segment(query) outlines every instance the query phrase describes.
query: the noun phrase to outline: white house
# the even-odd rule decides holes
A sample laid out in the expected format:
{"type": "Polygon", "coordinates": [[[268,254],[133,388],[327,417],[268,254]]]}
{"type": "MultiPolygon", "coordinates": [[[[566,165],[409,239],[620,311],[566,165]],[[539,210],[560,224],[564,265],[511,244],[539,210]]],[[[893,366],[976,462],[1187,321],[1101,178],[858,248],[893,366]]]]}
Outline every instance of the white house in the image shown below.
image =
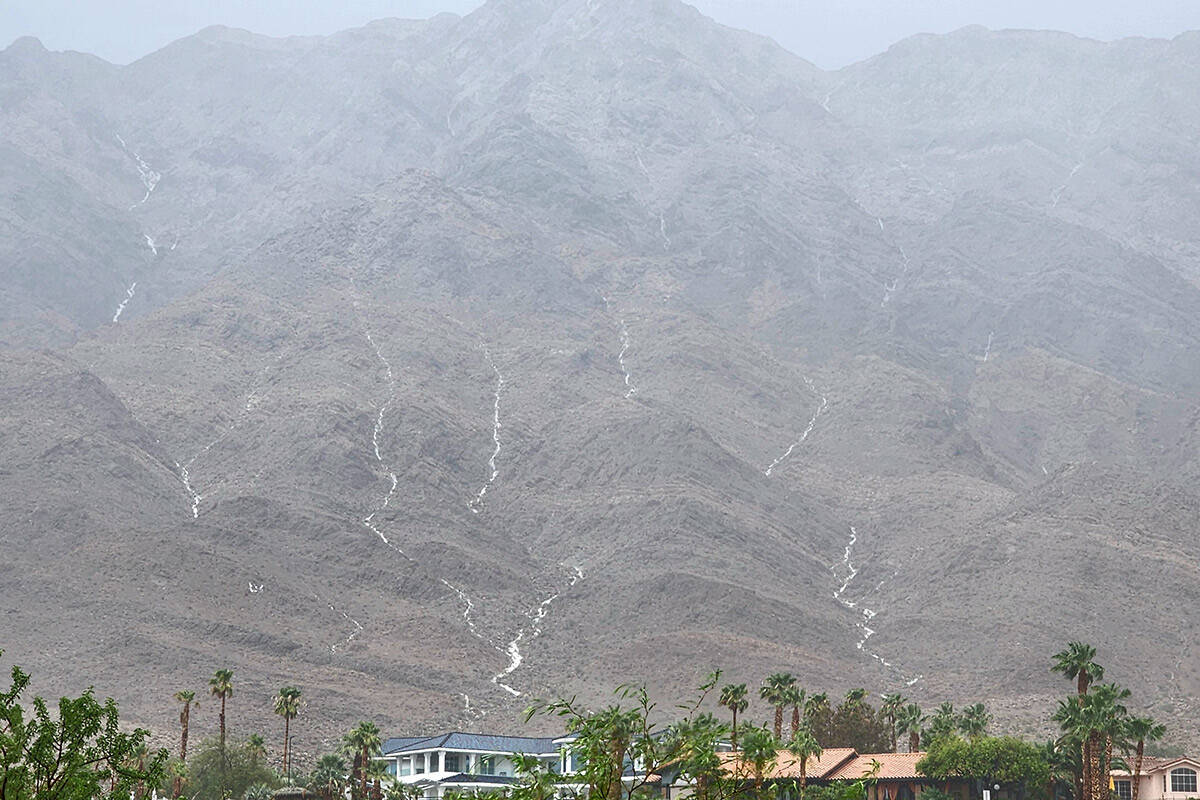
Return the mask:
{"type": "Polygon", "coordinates": [[[383,744],[382,755],[376,759],[387,762],[387,771],[402,783],[421,788],[428,800],[440,800],[448,789],[471,792],[502,789],[518,781],[513,755],[518,754],[536,757],[552,771],[560,774],[574,772],[573,758],[570,754],[569,737],[549,738],[490,735],[452,732],[429,737],[404,737],[387,739],[383,744]]]}

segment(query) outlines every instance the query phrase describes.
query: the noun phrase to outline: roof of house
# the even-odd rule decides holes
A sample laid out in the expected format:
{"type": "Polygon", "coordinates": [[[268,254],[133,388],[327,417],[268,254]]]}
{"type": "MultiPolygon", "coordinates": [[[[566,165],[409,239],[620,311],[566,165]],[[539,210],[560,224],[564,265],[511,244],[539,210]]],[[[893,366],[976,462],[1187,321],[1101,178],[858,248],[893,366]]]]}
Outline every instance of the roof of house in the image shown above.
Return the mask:
{"type": "Polygon", "coordinates": [[[385,741],[382,748],[383,755],[390,756],[402,753],[436,749],[461,750],[470,750],[499,753],[550,754],[558,752],[551,737],[527,737],[450,732],[426,737],[403,737],[391,738],[385,741]]]}
{"type": "Polygon", "coordinates": [[[916,772],[916,765],[926,754],[922,752],[903,753],[856,754],[854,758],[847,761],[833,772],[825,777],[831,780],[857,780],[872,774],[876,763],[880,766],[873,777],[878,780],[901,779],[910,779],[923,777],[916,772]]]}
{"type": "MultiPolygon", "coordinates": [[[[1166,771],[1181,766],[1188,766],[1194,768],[1200,767],[1200,759],[1186,756],[1167,758],[1144,756],[1141,773],[1145,775],[1166,771]]],[[[1123,776],[1130,775],[1130,771],[1113,769],[1114,774],[1123,776]]]]}
{"type": "MultiPolygon", "coordinates": [[[[808,779],[822,779],[842,765],[856,756],[854,748],[828,748],[823,751],[820,756],[807,759],[805,772],[808,779]]],[[[800,778],[800,759],[786,750],[780,750],[777,755],[775,765],[764,775],[766,779],[785,779],[800,778]]],[[[717,754],[726,772],[737,775],[752,776],[754,770],[751,764],[742,762],[741,752],[722,752],[717,754]]]]}

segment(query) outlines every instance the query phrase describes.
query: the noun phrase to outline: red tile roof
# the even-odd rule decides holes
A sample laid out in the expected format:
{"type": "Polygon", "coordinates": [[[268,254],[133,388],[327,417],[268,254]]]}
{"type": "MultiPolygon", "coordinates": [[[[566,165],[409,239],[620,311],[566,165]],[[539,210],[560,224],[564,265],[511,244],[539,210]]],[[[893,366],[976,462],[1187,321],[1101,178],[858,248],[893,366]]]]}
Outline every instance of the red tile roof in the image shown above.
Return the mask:
{"type": "Polygon", "coordinates": [[[916,772],[916,765],[925,755],[924,751],[910,753],[895,753],[861,754],[848,761],[827,777],[833,779],[857,780],[871,774],[877,762],[879,766],[878,772],[873,776],[878,780],[901,779],[910,779],[923,777],[916,772]]]}
{"type": "MultiPolygon", "coordinates": [[[[823,751],[819,757],[807,759],[806,774],[809,779],[822,779],[846,762],[854,758],[856,754],[852,748],[830,748],[823,751]]],[[[800,778],[799,758],[785,750],[780,750],[777,755],[775,765],[764,777],[768,779],[787,779],[800,778]]],[[[740,753],[723,752],[718,754],[726,771],[732,774],[750,777],[754,772],[752,764],[741,762],[740,753]]]]}

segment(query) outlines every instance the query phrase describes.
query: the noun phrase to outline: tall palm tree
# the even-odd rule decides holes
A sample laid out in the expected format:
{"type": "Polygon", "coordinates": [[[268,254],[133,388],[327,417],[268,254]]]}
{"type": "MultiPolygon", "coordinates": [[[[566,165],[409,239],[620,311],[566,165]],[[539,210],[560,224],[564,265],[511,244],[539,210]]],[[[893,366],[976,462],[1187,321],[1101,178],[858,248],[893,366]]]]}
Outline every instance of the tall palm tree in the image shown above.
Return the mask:
{"type": "Polygon", "coordinates": [[[1138,800],[1139,787],[1144,755],[1144,746],[1147,741],[1157,741],[1165,735],[1165,726],[1148,717],[1130,717],[1126,722],[1126,735],[1127,739],[1136,743],[1135,762],[1132,782],[1132,800],[1138,800]]]}
{"type": "Polygon", "coordinates": [[[959,730],[970,739],[976,739],[986,733],[986,729],[992,718],[982,703],[975,703],[964,708],[958,719],[959,730]]]}
{"type": "Polygon", "coordinates": [[[747,696],[747,685],[743,683],[738,685],[731,684],[724,686],[720,693],[718,702],[720,706],[730,709],[733,717],[731,737],[732,750],[737,751],[737,718],[739,713],[747,710],[749,703],[747,696]]]}
{"type": "Polygon", "coordinates": [[[218,669],[210,680],[210,694],[220,700],[219,723],[219,734],[220,750],[223,756],[226,748],[226,700],[233,695],[233,671],[228,669],[218,669]]]}
{"type": "Polygon", "coordinates": [[[800,800],[803,800],[807,779],[807,759],[814,757],[819,758],[823,751],[822,747],[810,731],[802,728],[793,733],[792,738],[787,746],[787,750],[797,758],[799,762],[800,781],[799,792],[800,800]]]}
{"type": "Polygon", "coordinates": [[[359,782],[359,798],[366,798],[369,767],[372,757],[380,754],[382,742],[380,732],[376,724],[370,721],[361,721],[357,726],[344,736],[344,743],[348,750],[355,753],[355,768],[359,782]]]}
{"type": "Polygon", "coordinates": [[[899,733],[907,734],[909,752],[917,752],[920,748],[920,741],[925,717],[920,706],[914,703],[909,703],[897,712],[896,721],[899,733]]]}
{"type": "Polygon", "coordinates": [[[342,794],[346,784],[347,767],[344,761],[339,755],[330,753],[321,756],[310,775],[308,787],[326,800],[334,800],[342,794]]]}
{"type": "Polygon", "coordinates": [[[794,685],[789,687],[785,690],[784,697],[786,705],[790,705],[792,709],[791,724],[791,736],[794,738],[801,728],[801,707],[804,705],[806,694],[805,690],[794,685]]]}
{"type": "Polygon", "coordinates": [[[285,778],[290,782],[290,721],[298,716],[302,693],[299,688],[292,686],[281,687],[274,701],[274,712],[278,715],[283,717],[285,724],[283,756],[283,770],[285,778]]]}
{"type": "MultiPolygon", "coordinates": [[[[1053,656],[1051,671],[1061,673],[1065,677],[1076,681],[1077,701],[1082,708],[1090,684],[1102,679],[1104,672],[1103,667],[1095,662],[1096,651],[1094,647],[1079,641],[1071,641],[1066,648],[1053,656]]],[[[1085,735],[1081,741],[1082,792],[1079,799],[1091,795],[1092,777],[1090,773],[1094,755],[1090,753],[1091,739],[1085,735]]]]}
{"type": "Polygon", "coordinates": [[[1087,693],[1089,686],[1094,682],[1102,679],[1104,674],[1103,667],[1094,662],[1096,652],[1095,648],[1082,642],[1074,641],[1068,643],[1067,647],[1052,657],[1054,662],[1050,670],[1063,674],[1066,678],[1076,680],[1077,692],[1080,698],[1087,693]]]}
{"type": "Polygon", "coordinates": [[[1094,706],[1093,717],[1096,721],[1099,738],[1099,746],[1103,746],[1103,753],[1096,758],[1100,773],[1093,776],[1096,800],[1101,800],[1107,795],[1108,787],[1112,785],[1112,757],[1114,746],[1126,751],[1130,743],[1126,737],[1127,729],[1128,711],[1123,702],[1131,696],[1131,691],[1114,683],[1095,686],[1089,696],[1090,705],[1094,706]]]}
{"type": "Polygon", "coordinates": [[[774,735],[777,740],[781,738],[783,719],[783,709],[788,704],[787,690],[795,684],[795,678],[789,673],[773,673],[766,678],[759,690],[759,696],[775,708],[774,722],[774,735]]]}
{"type": "Polygon", "coordinates": [[[897,718],[908,701],[900,693],[889,693],[883,695],[880,712],[889,722],[891,748],[893,752],[898,752],[897,727],[897,718]]]}
{"type": "Polygon", "coordinates": [[[845,694],[845,701],[847,705],[856,705],[861,704],[864,702],[867,695],[867,689],[859,687],[851,689],[845,694]]]}
{"type": "MultiPolygon", "coordinates": [[[[174,699],[178,702],[184,704],[179,716],[181,727],[180,752],[180,762],[186,764],[187,747],[189,732],[190,712],[194,705],[197,709],[200,705],[195,702],[195,693],[190,690],[180,690],[174,694],[174,699]]],[[[182,790],[182,775],[176,775],[173,785],[173,797],[178,798],[182,790]]]]}
{"type": "Polygon", "coordinates": [[[948,701],[940,704],[935,712],[929,719],[929,727],[925,735],[929,741],[954,734],[958,728],[958,716],[954,710],[953,703],[948,701]]]}
{"type": "Polygon", "coordinates": [[[1074,778],[1076,800],[1087,800],[1091,792],[1087,762],[1088,754],[1086,748],[1088,731],[1083,709],[1077,700],[1073,698],[1066,700],[1060,700],[1052,717],[1062,732],[1056,743],[1062,751],[1071,753],[1078,758],[1071,758],[1076,767],[1074,778]]]}

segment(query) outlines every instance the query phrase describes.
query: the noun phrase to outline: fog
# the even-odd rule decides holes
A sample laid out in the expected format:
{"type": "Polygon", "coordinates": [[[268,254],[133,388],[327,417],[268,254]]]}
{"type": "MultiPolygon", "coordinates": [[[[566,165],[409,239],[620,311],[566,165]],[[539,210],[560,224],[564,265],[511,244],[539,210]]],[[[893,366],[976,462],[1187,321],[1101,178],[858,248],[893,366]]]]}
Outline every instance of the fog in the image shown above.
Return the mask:
{"type": "MultiPolygon", "coordinates": [[[[993,28],[1053,29],[1104,40],[1130,36],[1171,37],[1183,31],[1200,28],[1200,4],[1178,0],[1153,0],[1136,4],[1111,0],[1065,0],[1061,2],[970,0],[697,0],[692,4],[719,22],[771,36],[788,49],[826,69],[837,68],[881,52],[900,39],[920,32],[943,33],[974,23],[993,28]]],[[[352,2],[265,0],[249,3],[226,0],[205,3],[140,0],[80,3],[75,0],[20,0],[8,4],[0,18],[0,44],[24,35],[37,36],[50,49],[70,49],[93,53],[118,64],[129,62],[208,25],[220,24],[274,36],[327,34],[385,17],[424,18],[443,11],[465,15],[481,4],[476,0],[359,0],[352,2]]]]}

